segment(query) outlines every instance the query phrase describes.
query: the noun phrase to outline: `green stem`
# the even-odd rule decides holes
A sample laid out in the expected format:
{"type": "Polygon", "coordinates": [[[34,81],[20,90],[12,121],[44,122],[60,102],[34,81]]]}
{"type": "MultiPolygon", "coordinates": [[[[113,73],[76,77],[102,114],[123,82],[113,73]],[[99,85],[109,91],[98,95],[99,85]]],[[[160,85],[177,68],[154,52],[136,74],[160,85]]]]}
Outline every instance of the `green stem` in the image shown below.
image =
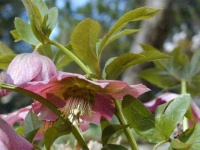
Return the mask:
{"type": "MultiPolygon", "coordinates": [[[[131,132],[130,128],[125,128],[124,131],[128,141],[129,141],[130,146],[132,150],[138,150],[138,147],[134,137],[133,136],[132,132],[131,132]]],[[[125,125],[127,125],[127,122],[121,110],[121,108],[120,104],[118,100],[114,100],[115,104],[116,111],[116,115],[120,123],[120,124],[125,125]]]]}
{"type": "MultiPolygon", "coordinates": [[[[183,78],[181,81],[181,94],[185,94],[187,91],[186,86],[186,82],[183,78]]],[[[188,119],[185,117],[184,116],[183,123],[183,131],[184,131],[188,129],[188,119]]]]}
{"type": "MultiPolygon", "coordinates": [[[[64,123],[68,125],[72,123],[67,119],[63,118],[61,113],[54,104],[49,101],[41,96],[34,93],[25,89],[11,85],[7,84],[0,84],[0,88],[9,90],[13,91],[18,92],[24,95],[32,98],[38,101],[43,104],[47,107],[59,117],[64,123]]],[[[75,137],[80,144],[82,146],[83,150],[89,150],[89,147],[88,149],[87,145],[79,131],[78,128],[73,125],[72,126],[72,132],[75,137]]]]}
{"type": "Polygon", "coordinates": [[[167,142],[168,141],[164,140],[160,142],[155,145],[152,150],[157,150],[158,147],[163,144],[167,142]]]}
{"type": "Polygon", "coordinates": [[[187,92],[186,87],[186,82],[183,78],[181,81],[181,94],[183,94],[187,92]]]}
{"type": "Polygon", "coordinates": [[[62,45],[55,41],[49,40],[49,42],[48,43],[53,45],[60,49],[68,56],[78,64],[85,72],[85,73],[89,74],[93,74],[92,73],[88,68],[88,67],[85,66],[82,62],[82,61],[79,60],[72,52],[62,45]]]}

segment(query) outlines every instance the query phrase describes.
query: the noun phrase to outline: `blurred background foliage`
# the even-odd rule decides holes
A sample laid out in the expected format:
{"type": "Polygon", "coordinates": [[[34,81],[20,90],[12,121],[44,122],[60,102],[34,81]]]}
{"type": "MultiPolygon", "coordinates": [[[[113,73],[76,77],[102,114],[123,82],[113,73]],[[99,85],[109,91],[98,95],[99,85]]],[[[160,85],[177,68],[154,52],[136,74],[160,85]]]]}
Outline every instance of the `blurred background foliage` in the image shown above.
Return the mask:
{"type": "MultiPolygon", "coordinates": [[[[81,0],[77,1],[73,0],[44,0],[50,8],[56,6],[59,10],[59,19],[57,25],[52,34],[52,38],[64,45],[68,44],[70,40],[70,36],[76,25],[82,20],[88,17],[98,21],[101,25],[100,39],[106,33],[116,20],[120,18],[125,12],[132,10],[136,8],[149,5],[149,1],[152,7],[160,7],[156,4],[157,0],[90,0],[81,0]]],[[[158,36],[153,40],[153,36],[146,36],[147,41],[144,41],[167,53],[171,51],[176,47],[179,46],[190,54],[200,47],[200,16],[199,18],[200,10],[200,0],[165,0],[166,4],[166,13],[164,14],[162,24],[157,24],[156,30],[153,28],[142,28],[141,24],[142,23],[129,23],[128,28],[141,28],[144,30],[151,30],[158,36]],[[164,27],[166,32],[161,31],[164,27]],[[158,34],[162,34],[162,37],[158,34]]],[[[28,21],[28,16],[22,3],[21,0],[0,0],[0,40],[9,46],[15,53],[30,52],[32,51],[31,46],[23,41],[15,43],[10,33],[10,31],[14,29],[14,18],[19,17],[27,21],[28,21]]],[[[133,46],[135,40],[138,36],[138,34],[123,37],[114,42],[107,47],[107,52],[102,58],[102,62],[106,62],[108,58],[119,55],[126,52],[131,52],[138,51],[133,46]]],[[[13,95],[0,99],[0,113],[8,113],[31,103],[31,100],[15,93],[11,94],[13,95]]],[[[80,72],[80,70],[73,62],[64,70],[72,72],[80,72]]],[[[127,79],[122,76],[127,76],[132,79],[132,71],[131,74],[125,73],[120,76],[120,79],[127,79]]],[[[143,83],[148,84],[153,90],[154,87],[145,82],[143,83]]],[[[152,99],[148,96],[145,101],[152,99]]]]}

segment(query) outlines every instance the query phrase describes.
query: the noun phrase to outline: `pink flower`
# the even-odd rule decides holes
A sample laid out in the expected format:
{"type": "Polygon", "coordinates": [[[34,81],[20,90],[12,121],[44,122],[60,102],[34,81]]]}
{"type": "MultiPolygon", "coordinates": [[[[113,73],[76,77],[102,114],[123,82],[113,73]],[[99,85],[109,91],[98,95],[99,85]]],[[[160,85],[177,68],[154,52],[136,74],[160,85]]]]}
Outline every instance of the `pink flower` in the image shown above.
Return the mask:
{"type": "MultiPolygon", "coordinates": [[[[150,110],[150,111],[154,113],[157,107],[158,106],[162,104],[166,103],[174,99],[179,96],[179,94],[171,93],[166,93],[162,94],[155,99],[149,102],[143,104],[150,110]]],[[[192,101],[191,103],[191,107],[194,118],[196,122],[200,122],[200,109],[196,104],[196,103],[192,101]]]]}
{"type": "MultiPolygon", "coordinates": [[[[51,78],[49,83],[46,84],[42,83],[27,86],[26,89],[30,90],[41,95],[50,101],[59,108],[64,118],[68,118],[72,121],[78,121],[85,128],[89,122],[97,124],[101,123],[100,122],[100,118],[102,117],[110,121],[114,113],[114,107],[113,100],[117,99],[121,99],[128,94],[137,97],[145,92],[150,91],[147,87],[141,84],[135,85],[129,85],[122,81],[103,80],[97,81],[92,81],[81,75],[77,74],[59,72],[58,75],[51,78]]],[[[49,120],[53,121],[57,119],[57,116],[47,108],[39,102],[35,102],[33,105],[33,109],[36,114],[39,114],[39,117],[44,120],[49,120]]]]}
{"type": "Polygon", "coordinates": [[[57,74],[56,68],[54,64],[48,57],[41,55],[36,51],[32,52],[34,53],[25,53],[17,55],[12,61],[8,67],[6,76],[5,83],[12,84],[18,86],[23,86],[27,84],[35,84],[39,82],[46,83],[47,83],[52,76],[57,74]]]}
{"type": "Polygon", "coordinates": [[[29,150],[33,150],[33,147],[31,143],[30,143],[22,137],[17,134],[4,120],[0,118],[0,144],[1,150],[9,150],[7,149],[14,150],[20,150],[24,149],[29,150]]]}
{"type": "Polygon", "coordinates": [[[32,108],[31,106],[27,106],[27,107],[22,108],[15,112],[13,112],[9,114],[4,114],[0,115],[0,117],[4,120],[11,126],[15,125],[14,124],[14,123],[19,122],[21,124],[23,124],[26,116],[31,108],[32,108]]]}

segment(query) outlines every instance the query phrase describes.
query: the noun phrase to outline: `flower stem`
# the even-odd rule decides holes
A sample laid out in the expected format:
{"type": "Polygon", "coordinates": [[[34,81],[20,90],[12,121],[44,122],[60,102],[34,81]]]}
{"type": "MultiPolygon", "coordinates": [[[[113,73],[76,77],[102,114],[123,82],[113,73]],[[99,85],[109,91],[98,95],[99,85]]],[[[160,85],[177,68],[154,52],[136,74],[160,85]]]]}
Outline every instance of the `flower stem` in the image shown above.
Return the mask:
{"type": "Polygon", "coordinates": [[[85,73],[89,74],[93,74],[92,73],[89,68],[85,66],[79,58],[75,56],[72,52],[62,45],[55,41],[51,40],[49,40],[48,43],[53,45],[60,49],[68,56],[78,64],[85,72],[85,73]]]}
{"type": "Polygon", "coordinates": [[[164,140],[160,142],[155,145],[152,150],[157,150],[158,147],[164,143],[168,142],[165,140],[164,140]]]}
{"type": "MultiPolygon", "coordinates": [[[[186,82],[183,78],[181,81],[181,94],[183,94],[187,92],[186,86],[186,82]]],[[[188,128],[188,120],[185,116],[183,120],[183,131],[187,130],[188,128]]]]}
{"type": "MultiPolygon", "coordinates": [[[[9,90],[13,91],[18,92],[26,96],[28,96],[38,101],[43,104],[47,107],[59,117],[64,123],[68,125],[72,123],[68,120],[63,118],[60,111],[59,111],[55,105],[46,99],[39,95],[25,89],[11,85],[7,84],[0,84],[0,88],[9,90]]],[[[79,131],[78,128],[73,125],[72,126],[72,132],[75,137],[80,144],[82,146],[83,150],[89,150],[89,147],[88,149],[87,145],[79,131]]]]}
{"type": "MultiPolygon", "coordinates": [[[[129,127],[127,128],[125,128],[124,131],[125,134],[132,150],[138,150],[138,147],[134,137],[133,138],[133,133],[132,135],[131,131],[129,127]]],[[[127,125],[127,122],[121,110],[121,108],[120,104],[118,100],[114,100],[115,104],[116,111],[116,115],[120,123],[120,124],[125,125],[127,125]]]]}

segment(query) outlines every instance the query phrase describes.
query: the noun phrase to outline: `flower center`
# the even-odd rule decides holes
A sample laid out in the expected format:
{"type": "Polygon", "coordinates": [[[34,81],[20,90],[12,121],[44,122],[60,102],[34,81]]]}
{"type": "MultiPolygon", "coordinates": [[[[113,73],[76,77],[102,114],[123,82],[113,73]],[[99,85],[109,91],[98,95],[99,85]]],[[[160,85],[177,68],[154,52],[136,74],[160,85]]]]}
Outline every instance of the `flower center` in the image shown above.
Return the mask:
{"type": "Polygon", "coordinates": [[[91,118],[93,114],[92,107],[93,102],[94,104],[95,98],[95,93],[91,90],[84,88],[80,88],[76,86],[70,88],[68,88],[64,95],[65,101],[66,99],[66,104],[63,108],[59,108],[59,109],[62,113],[62,116],[65,118],[69,118],[71,122],[75,121],[76,120],[80,121],[80,117],[85,116],[89,116],[87,117],[91,118]]]}

